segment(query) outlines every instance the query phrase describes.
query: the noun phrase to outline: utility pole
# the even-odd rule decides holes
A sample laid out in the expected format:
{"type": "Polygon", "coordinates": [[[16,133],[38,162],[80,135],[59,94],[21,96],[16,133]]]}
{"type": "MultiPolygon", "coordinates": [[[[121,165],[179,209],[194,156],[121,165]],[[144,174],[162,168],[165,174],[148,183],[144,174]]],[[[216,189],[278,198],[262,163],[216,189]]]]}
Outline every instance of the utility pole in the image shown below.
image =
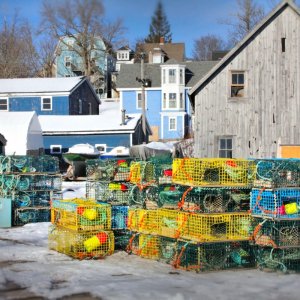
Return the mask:
{"type": "Polygon", "coordinates": [[[145,95],[145,86],[144,69],[144,53],[141,53],[141,92],[142,110],[142,128],[144,136],[144,142],[142,143],[146,143],[146,117],[145,119],[146,112],[145,95]]]}

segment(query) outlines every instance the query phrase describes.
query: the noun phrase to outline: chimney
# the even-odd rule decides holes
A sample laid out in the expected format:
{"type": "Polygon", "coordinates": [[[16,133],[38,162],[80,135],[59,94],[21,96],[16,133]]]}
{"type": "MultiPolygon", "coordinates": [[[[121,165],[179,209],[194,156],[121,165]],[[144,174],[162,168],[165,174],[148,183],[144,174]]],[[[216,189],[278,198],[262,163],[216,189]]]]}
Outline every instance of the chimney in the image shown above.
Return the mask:
{"type": "Polygon", "coordinates": [[[125,115],[126,111],[127,110],[123,109],[121,110],[122,116],[121,125],[126,125],[125,121],[126,117],[125,115]]]}
{"type": "Polygon", "coordinates": [[[160,37],[160,45],[164,45],[164,37],[160,37]]]}

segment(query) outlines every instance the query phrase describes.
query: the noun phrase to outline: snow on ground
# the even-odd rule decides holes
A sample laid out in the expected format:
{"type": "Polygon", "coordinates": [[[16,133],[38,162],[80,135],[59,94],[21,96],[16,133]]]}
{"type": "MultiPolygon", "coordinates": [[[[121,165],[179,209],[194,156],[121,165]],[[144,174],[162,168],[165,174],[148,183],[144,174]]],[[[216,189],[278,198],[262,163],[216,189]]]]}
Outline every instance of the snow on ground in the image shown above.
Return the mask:
{"type": "MultiPolygon", "coordinates": [[[[80,261],[48,249],[47,235],[50,223],[26,224],[24,227],[0,228],[0,290],[4,288],[5,284],[10,281],[28,289],[36,295],[49,299],[58,299],[67,295],[87,293],[102,299],[171,299],[175,300],[190,299],[226,299],[230,300],[239,299],[247,300],[260,299],[268,300],[275,299],[299,299],[299,275],[295,274],[285,275],[281,273],[267,273],[255,269],[241,270],[219,271],[199,274],[175,269],[164,263],[141,258],[121,251],[100,260],[86,260],[80,261]]],[[[63,185],[64,198],[73,198],[85,194],[85,185],[81,182],[75,184],[68,182],[63,185]]]]}

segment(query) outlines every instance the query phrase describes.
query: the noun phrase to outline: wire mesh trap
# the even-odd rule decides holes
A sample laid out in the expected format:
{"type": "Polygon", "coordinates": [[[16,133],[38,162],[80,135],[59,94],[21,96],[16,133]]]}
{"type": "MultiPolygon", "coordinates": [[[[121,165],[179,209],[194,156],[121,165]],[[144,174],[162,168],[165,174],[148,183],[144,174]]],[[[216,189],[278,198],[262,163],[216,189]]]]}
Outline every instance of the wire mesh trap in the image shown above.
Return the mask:
{"type": "Polygon", "coordinates": [[[20,208],[14,208],[13,211],[13,226],[21,226],[29,223],[48,222],[50,221],[50,208],[48,207],[24,207],[20,208]]]}
{"type": "Polygon", "coordinates": [[[127,206],[112,206],[111,209],[112,218],[111,225],[112,230],[116,230],[116,229],[120,230],[123,229],[127,229],[128,217],[128,211],[129,207],[127,206]]]}
{"type": "Polygon", "coordinates": [[[48,248],[56,251],[78,259],[91,259],[102,258],[106,256],[110,255],[114,253],[114,235],[112,231],[79,232],[75,231],[66,228],[50,225],[48,233],[48,248]]]}

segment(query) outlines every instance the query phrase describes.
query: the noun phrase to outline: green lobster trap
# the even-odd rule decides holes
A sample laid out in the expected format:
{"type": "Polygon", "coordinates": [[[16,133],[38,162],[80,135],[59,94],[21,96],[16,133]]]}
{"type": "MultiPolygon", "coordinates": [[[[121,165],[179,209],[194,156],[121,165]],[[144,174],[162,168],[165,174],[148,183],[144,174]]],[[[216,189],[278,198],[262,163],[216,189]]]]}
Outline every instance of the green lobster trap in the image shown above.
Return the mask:
{"type": "Polygon", "coordinates": [[[191,186],[242,186],[251,188],[253,183],[255,172],[255,162],[250,160],[236,159],[212,158],[177,158],[173,160],[172,169],[172,182],[174,183],[191,186]]]}
{"type": "Polygon", "coordinates": [[[50,207],[25,207],[21,208],[13,208],[13,226],[21,226],[30,223],[46,222],[50,222],[50,207]]]}
{"type": "Polygon", "coordinates": [[[24,191],[20,192],[14,193],[12,195],[13,206],[14,208],[35,207],[50,207],[50,201],[55,197],[57,197],[57,194],[52,191],[24,191]]]}
{"type": "Polygon", "coordinates": [[[285,273],[289,273],[300,272],[300,247],[276,248],[266,247],[262,247],[256,246],[258,247],[254,247],[255,258],[256,258],[258,268],[264,271],[268,270],[279,271],[285,273]]]}
{"type": "Polygon", "coordinates": [[[256,164],[256,174],[255,179],[253,183],[254,187],[276,188],[285,187],[300,187],[300,159],[283,159],[275,158],[273,159],[263,159],[255,160],[256,164]]]}
{"type": "Polygon", "coordinates": [[[66,200],[53,200],[51,204],[51,220],[52,224],[63,227],[73,230],[78,231],[86,231],[107,230],[111,230],[111,206],[106,204],[99,204],[92,201],[80,199],[76,199],[66,200]]]}
{"type": "Polygon", "coordinates": [[[48,232],[48,245],[49,249],[62,253],[77,259],[93,259],[102,258],[106,256],[110,255],[114,253],[114,235],[112,231],[79,232],[64,228],[51,225],[48,232]]]}
{"type": "Polygon", "coordinates": [[[272,219],[252,218],[251,235],[251,239],[252,243],[261,246],[269,246],[274,248],[291,247],[300,247],[300,220],[288,220],[272,219]]]}
{"type": "Polygon", "coordinates": [[[97,159],[86,160],[86,171],[88,180],[105,181],[130,181],[130,164],[132,160],[130,157],[125,159],[103,159],[105,160],[97,159]]]}
{"type": "Polygon", "coordinates": [[[153,163],[149,161],[132,161],[130,165],[130,182],[137,185],[141,184],[150,183],[154,183],[156,182],[155,173],[155,168],[153,163]]]}

